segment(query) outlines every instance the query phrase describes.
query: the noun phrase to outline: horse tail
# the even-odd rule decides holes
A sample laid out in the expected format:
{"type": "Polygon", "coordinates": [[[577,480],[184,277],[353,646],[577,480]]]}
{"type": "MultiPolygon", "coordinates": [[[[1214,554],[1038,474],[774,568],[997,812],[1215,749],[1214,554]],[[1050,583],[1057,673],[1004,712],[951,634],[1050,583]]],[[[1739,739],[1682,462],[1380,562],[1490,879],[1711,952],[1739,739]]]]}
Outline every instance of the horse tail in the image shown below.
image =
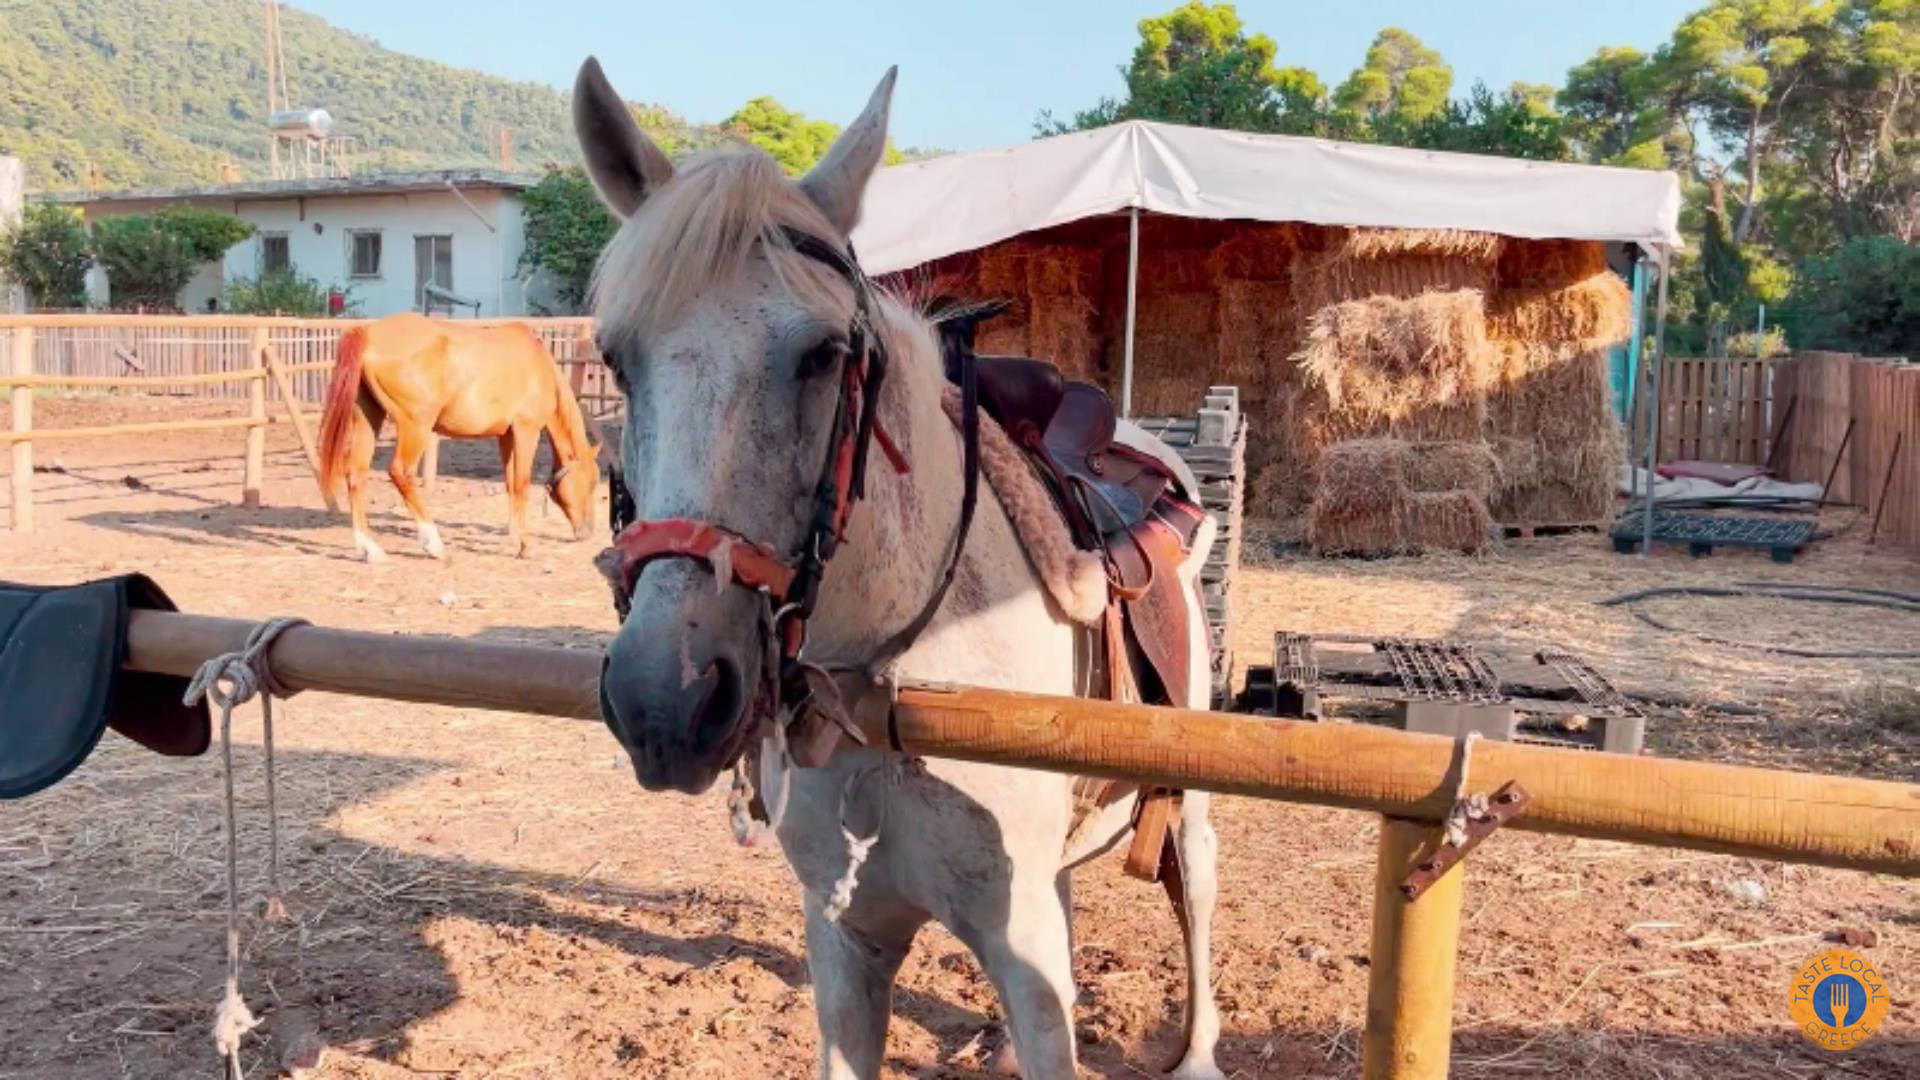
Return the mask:
{"type": "Polygon", "coordinates": [[[334,494],[347,468],[351,445],[352,413],[356,407],[362,378],[364,353],[368,336],[365,327],[354,327],[343,333],[336,351],[336,365],[325,395],[319,437],[319,480],[323,495],[330,509],[338,509],[334,494]]]}

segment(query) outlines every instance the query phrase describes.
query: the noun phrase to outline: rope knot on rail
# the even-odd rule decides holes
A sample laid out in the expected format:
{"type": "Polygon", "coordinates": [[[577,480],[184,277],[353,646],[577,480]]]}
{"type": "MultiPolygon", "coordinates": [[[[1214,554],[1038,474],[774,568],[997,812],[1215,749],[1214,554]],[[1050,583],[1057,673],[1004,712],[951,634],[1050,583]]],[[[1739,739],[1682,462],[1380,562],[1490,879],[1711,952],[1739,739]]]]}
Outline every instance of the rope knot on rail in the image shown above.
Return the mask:
{"type": "Polygon", "coordinates": [[[231,726],[233,708],[265,691],[262,703],[266,790],[269,820],[268,896],[264,915],[269,922],[288,918],[278,874],[278,820],[275,781],[272,701],[277,697],[285,699],[297,692],[275,678],[267,655],[275,640],[288,629],[307,624],[307,620],[279,616],[256,625],[240,651],[213,656],[200,666],[183,697],[188,706],[208,699],[219,708],[224,785],[227,912],[227,976],[222,999],[216,1010],[211,1036],[235,1080],[243,1075],[238,1056],[241,1039],[259,1023],[240,994],[239,899],[236,805],[234,789],[231,726]]]}
{"type": "Polygon", "coordinates": [[[1457,777],[1450,810],[1443,826],[1447,842],[1457,848],[1467,840],[1467,826],[1472,821],[1486,818],[1489,813],[1486,794],[1467,795],[1467,789],[1470,763],[1473,746],[1483,736],[1477,731],[1470,730],[1456,740],[1457,777]]]}

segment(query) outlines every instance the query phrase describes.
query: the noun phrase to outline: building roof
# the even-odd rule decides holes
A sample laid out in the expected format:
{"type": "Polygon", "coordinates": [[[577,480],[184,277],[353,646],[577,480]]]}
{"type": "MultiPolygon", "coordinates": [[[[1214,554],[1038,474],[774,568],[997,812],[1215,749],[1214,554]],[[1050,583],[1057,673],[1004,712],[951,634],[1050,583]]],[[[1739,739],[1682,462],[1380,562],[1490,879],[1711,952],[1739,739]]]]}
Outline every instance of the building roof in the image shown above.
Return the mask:
{"type": "Polygon", "coordinates": [[[43,201],[79,205],[102,203],[161,203],[203,199],[253,201],[308,197],[400,194],[441,190],[451,185],[464,189],[524,190],[537,184],[539,177],[487,169],[457,169],[432,171],[369,174],[343,178],[314,178],[250,181],[238,183],[126,189],[114,191],[72,191],[48,193],[40,197],[43,201]]]}
{"type": "Polygon", "coordinates": [[[1139,120],[1001,149],[946,156],[878,170],[868,190],[853,243],[869,273],[894,272],[1044,228],[1133,208],[1189,218],[1294,221],[1327,226],[1474,230],[1532,239],[1558,238],[1679,245],[1680,181],[1670,172],[1567,164],[1204,129],[1139,120]]]}

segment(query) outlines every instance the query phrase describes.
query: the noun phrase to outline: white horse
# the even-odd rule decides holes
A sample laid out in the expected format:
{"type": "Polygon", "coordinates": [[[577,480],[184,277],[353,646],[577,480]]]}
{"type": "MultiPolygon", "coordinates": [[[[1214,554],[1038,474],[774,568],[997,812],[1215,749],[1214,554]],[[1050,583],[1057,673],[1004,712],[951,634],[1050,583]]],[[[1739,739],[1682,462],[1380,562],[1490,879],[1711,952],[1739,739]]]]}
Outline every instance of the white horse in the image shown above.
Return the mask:
{"type": "MultiPolygon", "coordinates": [[[[963,488],[962,442],[942,405],[943,375],[934,329],[897,298],[868,294],[862,276],[823,258],[807,237],[845,258],[867,184],[884,149],[893,71],[813,171],[793,182],[761,151],[745,147],[673,163],[637,126],[592,58],[581,68],[573,100],[576,128],[593,183],[623,224],[601,259],[593,295],[602,348],[627,398],[624,470],[640,519],[703,523],[732,538],[708,561],[668,557],[645,563],[633,584],[630,613],[608,650],[602,708],[645,788],[704,792],[761,732],[769,603],[738,565],[739,539],[790,553],[808,536],[824,459],[834,445],[856,312],[869,322],[890,356],[876,418],[908,470],[903,476],[876,455],[865,492],[821,578],[803,655],[858,662],[876,653],[938,593],[952,554],[963,488]]],[[[821,1036],[819,1075],[840,1080],[878,1076],[896,974],[919,927],[937,918],[975,953],[1002,1001],[1019,1070],[1030,1080],[1065,1080],[1076,1075],[1068,870],[1127,838],[1132,799],[1119,800],[1069,839],[1071,778],[1042,772],[938,760],[923,762],[848,744],[823,767],[761,771],[766,802],[786,805],[776,835],[803,889],[807,951],[821,1036]]],[[[944,603],[896,665],[902,677],[1060,695],[1075,693],[1078,630],[1047,594],[1000,503],[983,496],[944,603]]],[[[1204,793],[1186,793],[1175,832],[1183,894],[1175,896],[1189,963],[1186,1039],[1176,1075],[1214,1078],[1219,1021],[1209,980],[1209,931],[1216,890],[1216,842],[1204,793]]],[[[1191,708],[1208,706],[1206,624],[1192,587],[1213,530],[1206,524],[1183,571],[1193,632],[1191,708]]]]}

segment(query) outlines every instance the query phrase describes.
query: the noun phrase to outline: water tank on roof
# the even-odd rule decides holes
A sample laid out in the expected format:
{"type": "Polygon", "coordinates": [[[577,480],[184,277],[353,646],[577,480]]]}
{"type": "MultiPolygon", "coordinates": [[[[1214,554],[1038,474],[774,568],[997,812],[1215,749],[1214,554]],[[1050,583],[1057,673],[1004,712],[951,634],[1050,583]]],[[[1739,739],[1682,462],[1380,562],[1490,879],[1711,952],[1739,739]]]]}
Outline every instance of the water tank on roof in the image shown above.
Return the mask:
{"type": "Polygon", "coordinates": [[[282,135],[326,138],[331,131],[332,117],[324,108],[301,108],[272,112],[269,117],[269,126],[271,130],[282,135]]]}

